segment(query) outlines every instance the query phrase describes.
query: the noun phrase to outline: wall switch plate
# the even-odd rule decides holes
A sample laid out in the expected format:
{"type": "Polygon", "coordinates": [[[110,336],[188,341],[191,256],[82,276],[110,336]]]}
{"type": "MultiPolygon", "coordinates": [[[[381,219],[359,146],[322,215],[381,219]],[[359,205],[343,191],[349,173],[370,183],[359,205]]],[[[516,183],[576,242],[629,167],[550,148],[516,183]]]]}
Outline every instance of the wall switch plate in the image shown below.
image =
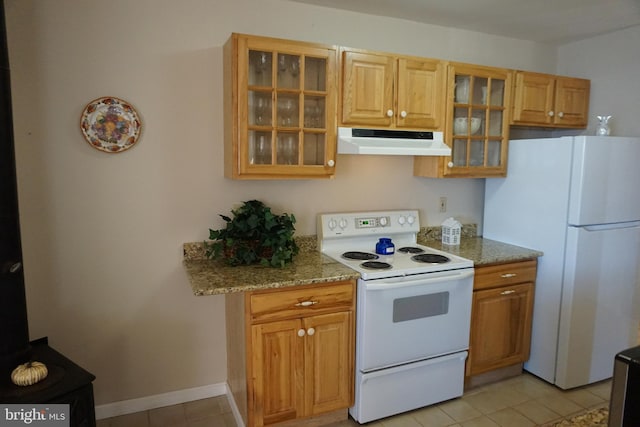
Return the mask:
{"type": "Polygon", "coordinates": [[[439,212],[441,213],[445,213],[447,210],[447,198],[445,197],[440,197],[439,202],[439,212]]]}

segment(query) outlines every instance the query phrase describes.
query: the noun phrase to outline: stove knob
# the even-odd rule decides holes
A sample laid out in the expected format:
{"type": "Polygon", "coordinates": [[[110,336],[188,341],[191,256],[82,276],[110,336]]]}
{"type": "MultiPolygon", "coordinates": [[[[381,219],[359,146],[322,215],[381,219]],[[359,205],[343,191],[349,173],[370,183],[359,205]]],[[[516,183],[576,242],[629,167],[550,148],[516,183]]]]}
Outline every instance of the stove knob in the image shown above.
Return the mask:
{"type": "Polygon", "coordinates": [[[380,217],[379,220],[379,224],[383,227],[387,226],[388,224],[388,222],[387,217],[380,217]]]}
{"type": "Polygon", "coordinates": [[[406,218],[404,216],[400,216],[398,219],[398,223],[401,225],[404,225],[406,221],[406,218]]]}
{"type": "Polygon", "coordinates": [[[410,215],[410,216],[407,217],[407,222],[409,225],[413,225],[415,221],[415,217],[410,215]]]}
{"type": "Polygon", "coordinates": [[[345,229],[347,227],[348,223],[346,219],[342,218],[339,222],[339,226],[341,229],[345,229]]]}
{"type": "Polygon", "coordinates": [[[328,226],[330,230],[334,230],[337,226],[337,223],[335,219],[330,219],[328,222],[328,226]]]}

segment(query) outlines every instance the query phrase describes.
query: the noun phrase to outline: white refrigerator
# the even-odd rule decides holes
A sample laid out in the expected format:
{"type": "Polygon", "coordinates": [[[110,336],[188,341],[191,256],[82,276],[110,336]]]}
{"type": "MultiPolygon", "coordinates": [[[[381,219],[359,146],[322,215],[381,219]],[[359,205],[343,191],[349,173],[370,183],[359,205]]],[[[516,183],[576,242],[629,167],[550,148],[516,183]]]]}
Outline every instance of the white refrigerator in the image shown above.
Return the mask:
{"type": "Polygon", "coordinates": [[[640,321],[640,138],[580,136],[542,139],[510,140],[507,178],[486,179],[483,237],[539,250],[545,253],[539,260],[535,292],[530,360],[525,363],[525,369],[537,376],[564,389],[572,388],[612,377],[615,354],[639,343],[640,321]]]}

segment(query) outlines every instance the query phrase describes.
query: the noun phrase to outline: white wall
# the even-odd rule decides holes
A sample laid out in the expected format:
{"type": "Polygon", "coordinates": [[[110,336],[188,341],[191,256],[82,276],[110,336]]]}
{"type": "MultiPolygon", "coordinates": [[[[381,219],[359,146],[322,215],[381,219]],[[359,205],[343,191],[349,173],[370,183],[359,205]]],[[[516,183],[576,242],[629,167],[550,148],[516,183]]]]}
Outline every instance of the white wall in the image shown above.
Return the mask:
{"type": "Polygon", "coordinates": [[[97,405],[223,382],[226,376],[223,296],[193,297],[181,264],[181,244],[206,239],[209,227],[220,227],[219,213],[227,213],[236,202],[258,197],[278,211],[293,212],[299,220],[298,235],[315,234],[315,217],[318,212],[361,209],[420,208],[423,224],[438,225],[447,214],[476,223],[482,218],[483,180],[438,180],[413,177],[411,158],[338,156],[336,179],[325,181],[238,182],[222,178],[222,46],[232,31],[343,45],[505,67],[554,72],[556,50],[544,45],[410,22],[336,11],[279,0],[5,0],[10,53],[21,220],[31,337],[49,336],[53,346],[98,376],[94,385],[97,405]],[[118,96],[130,102],[139,110],[144,126],[141,141],[132,149],[119,154],[106,154],[90,147],[79,132],[79,118],[87,102],[102,96],[118,96]],[[448,214],[437,213],[438,197],[448,196],[448,214]]]}

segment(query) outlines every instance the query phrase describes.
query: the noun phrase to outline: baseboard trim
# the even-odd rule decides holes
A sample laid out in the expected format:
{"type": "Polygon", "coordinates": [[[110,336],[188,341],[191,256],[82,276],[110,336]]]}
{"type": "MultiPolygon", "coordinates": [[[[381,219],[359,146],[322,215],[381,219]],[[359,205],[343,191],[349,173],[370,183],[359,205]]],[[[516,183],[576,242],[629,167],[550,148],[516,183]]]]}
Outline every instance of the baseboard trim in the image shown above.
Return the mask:
{"type": "Polygon", "coordinates": [[[228,384],[226,384],[227,395],[228,401],[232,411],[235,420],[238,427],[245,427],[244,421],[240,413],[240,412],[230,388],[228,384]]]}
{"type": "Polygon", "coordinates": [[[95,406],[96,419],[103,419],[157,408],[213,397],[224,395],[228,395],[228,388],[226,383],[219,383],[204,386],[181,390],[160,394],[95,406]]]}

